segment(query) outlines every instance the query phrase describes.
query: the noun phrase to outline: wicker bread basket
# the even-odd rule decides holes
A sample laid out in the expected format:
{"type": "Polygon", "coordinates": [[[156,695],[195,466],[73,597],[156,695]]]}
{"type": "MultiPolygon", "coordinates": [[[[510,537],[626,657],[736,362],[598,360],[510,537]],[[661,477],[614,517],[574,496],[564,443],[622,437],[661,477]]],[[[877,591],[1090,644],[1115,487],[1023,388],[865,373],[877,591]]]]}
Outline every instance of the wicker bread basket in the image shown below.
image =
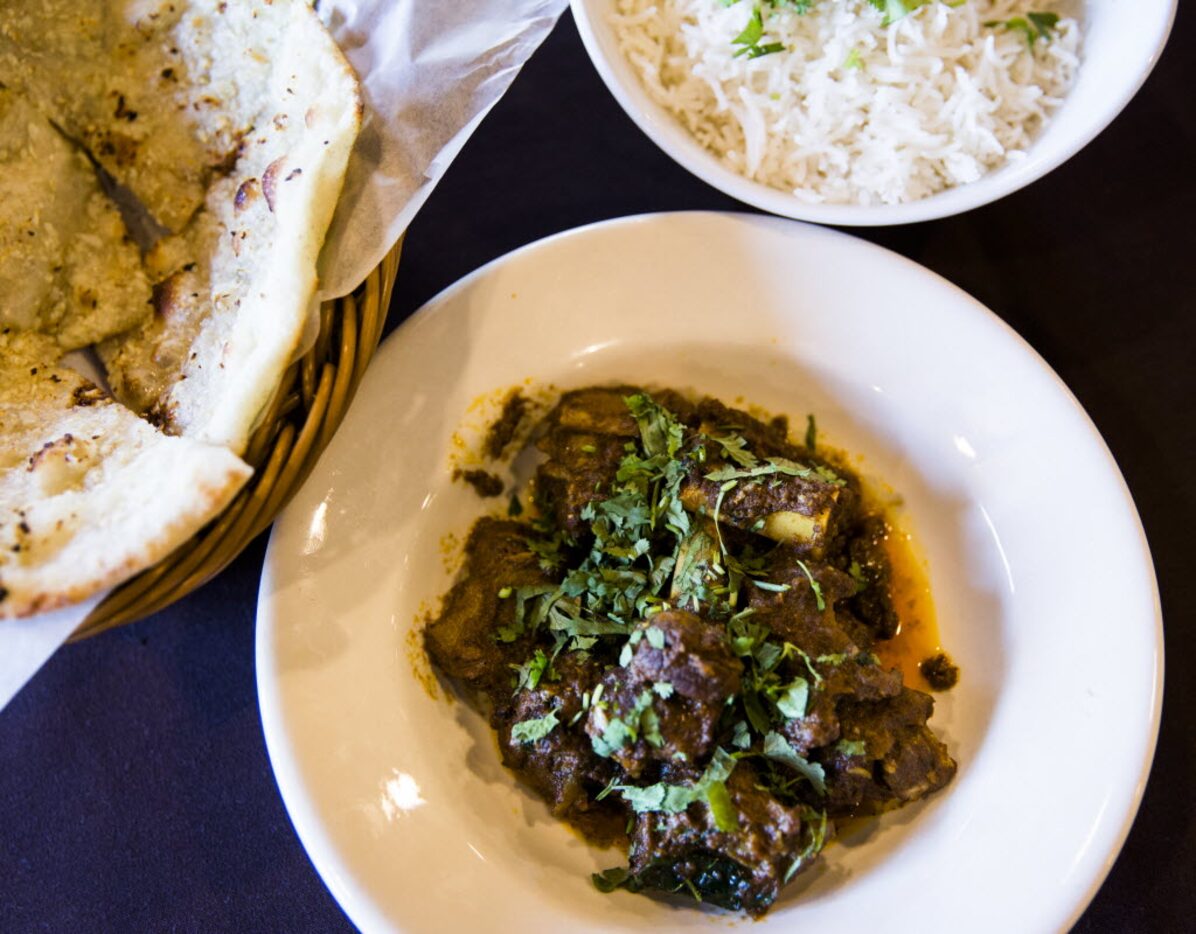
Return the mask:
{"type": "Polygon", "coordinates": [[[272,406],[252,436],[244,458],[256,471],[250,482],[216,520],[165,559],[118,587],[92,612],[72,637],[74,641],[145,617],[177,601],[216,575],[265,529],[302,484],[340,424],[381,337],[401,252],[401,240],[352,295],[322,304],[318,339],[308,353],[287,370],[272,406]]]}

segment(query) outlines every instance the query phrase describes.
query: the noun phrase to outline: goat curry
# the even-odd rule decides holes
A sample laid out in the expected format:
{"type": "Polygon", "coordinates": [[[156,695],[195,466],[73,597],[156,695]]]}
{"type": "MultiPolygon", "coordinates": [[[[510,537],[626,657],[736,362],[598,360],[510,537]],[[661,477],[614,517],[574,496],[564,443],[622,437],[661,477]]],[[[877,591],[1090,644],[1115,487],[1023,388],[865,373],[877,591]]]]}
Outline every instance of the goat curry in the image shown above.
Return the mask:
{"type": "Polygon", "coordinates": [[[534,478],[534,509],[519,519],[481,518],[470,533],[462,574],[424,635],[432,662],[488,708],[505,763],[562,817],[596,843],[626,845],[629,864],[594,876],[597,887],[686,893],[701,901],[759,916],[775,901],[782,887],[816,860],[842,818],[877,814],[923,798],[949,783],[957,766],[928,726],[934,699],[904,685],[900,671],[884,667],[873,649],[896,634],[900,623],[891,592],[885,516],[865,504],[858,476],[817,452],[812,423],[803,445],[790,442],[784,420],[766,423],[709,398],[693,403],[675,392],[616,387],[567,392],[543,421],[537,445],[546,457],[534,478]]]}

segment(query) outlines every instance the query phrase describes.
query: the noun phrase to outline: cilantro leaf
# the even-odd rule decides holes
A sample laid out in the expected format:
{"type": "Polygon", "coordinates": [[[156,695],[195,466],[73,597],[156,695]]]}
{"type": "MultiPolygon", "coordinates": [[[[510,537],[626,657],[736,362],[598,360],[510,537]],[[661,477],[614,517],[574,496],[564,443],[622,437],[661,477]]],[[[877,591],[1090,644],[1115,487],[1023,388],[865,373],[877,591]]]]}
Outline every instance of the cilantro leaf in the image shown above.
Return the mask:
{"type": "Polygon", "coordinates": [[[536,649],[534,656],[519,666],[511,665],[517,672],[518,680],[516,692],[523,690],[534,690],[544,676],[549,666],[549,659],[541,649],[536,649]]]}
{"type": "Polygon", "coordinates": [[[609,716],[598,704],[597,698],[593,699],[595,723],[602,730],[598,736],[591,735],[591,746],[597,755],[608,758],[626,746],[634,744],[641,736],[651,745],[659,749],[664,743],[660,730],[659,717],[653,707],[653,690],[645,689],[639,696],[630,712],[622,715],[609,716]]]}
{"type": "Polygon", "coordinates": [[[768,457],[765,464],[750,468],[737,469],[729,466],[711,471],[704,475],[705,479],[720,483],[733,480],[754,479],[765,476],[782,474],[807,479],[817,477],[827,482],[841,485],[843,481],[831,471],[824,467],[807,467],[783,457],[768,457]]]}
{"type": "Polygon", "coordinates": [[[786,765],[807,779],[818,794],[823,796],[826,794],[825,771],[820,764],[808,761],[796,751],[785,737],[775,732],[769,732],[765,737],[763,747],[763,756],[786,765]]]}
{"type": "Polygon", "coordinates": [[[696,802],[704,801],[710,809],[717,827],[724,832],[733,831],[739,824],[738,816],[725,785],[736,765],[736,759],[718,746],[709,766],[695,783],[671,784],[661,782],[648,786],[614,786],[636,813],[680,813],[696,802]]]}
{"type": "Polygon", "coordinates": [[[800,568],[810,584],[812,590],[814,594],[817,608],[820,612],[826,610],[826,604],[820,584],[815,578],[807,565],[801,559],[795,559],[797,564],[800,568]]]}
{"type": "Polygon", "coordinates": [[[806,845],[790,865],[784,877],[784,883],[788,883],[798,871],[812,859],[818,855],[825,846],[827,835],[827,813],[824,809],[816,811],[806,807],[803,814],[804,830],[809,830],[809,838],[806,845]],[[811,821],[811,814],[815,816],[811,821]]]}
{"type": "Polygon", "coordinates": [[[1007,30],[1021,32],[1025,39],[1028,47],[1032,52],[1036,41],[1041,40],[1049,42],[1052,37],[1052,32],[1057,29],[1059,18],[1058,14],[1051,12],[1028,12],[1024,17],[1019,16],[1004,20],[997,20],[985,21],[984,26],[991,28],[1003,28],[1007,30]]]}
{"type": "Polygon", "coordinates": [[[647,394],[636,394],[625,397],[624,401],[639,427],[644,450],[650,458],[664,454],[669,458],[674,458],[684,441],[684,428],[668,410],[658,404],[647,394]]]}
{"type": "Polygon", "coordinates": [[[756,467],[759,462],[755,455],[747,448],[747,442],[741,435],[733,433],[722,437],[716,436],[711,438],[722,447],[725,456],[742,467],[750,469],[756,467]]]}
{"type": "Polygon", "coordinates": [[[917,8],[926,4],[930,0],[869,0],[872,6],[885,14],[881,25],[886,27],[903,18],[917,8]]]}
{"type": "Polygon", "coordinates": [[[608,894],[621,887],[626,887],[630,890],[635,891],[639,889],[634,884],[634,877],[627,867],[613,867],[602,872],[592,874],[592,881],[594,885],[600,892],[608,894]]]}
{"type": "Polygon", "coordinates": [[[529,743],[538,741],[549,735],[559,722],[556,715],[559,711],[559,708],[544,716],[519,722],[512,727],[511,734],[512,740],[521,743],[529,743]]]}
{"type": "Polygon", "coordinates": [[[783,716],[789,719],[800,719],[805,716],[808,707],[809,685],[805,678],[798,676],[786,687],[780,697],[776,701],[777,708],[783,716]]]}

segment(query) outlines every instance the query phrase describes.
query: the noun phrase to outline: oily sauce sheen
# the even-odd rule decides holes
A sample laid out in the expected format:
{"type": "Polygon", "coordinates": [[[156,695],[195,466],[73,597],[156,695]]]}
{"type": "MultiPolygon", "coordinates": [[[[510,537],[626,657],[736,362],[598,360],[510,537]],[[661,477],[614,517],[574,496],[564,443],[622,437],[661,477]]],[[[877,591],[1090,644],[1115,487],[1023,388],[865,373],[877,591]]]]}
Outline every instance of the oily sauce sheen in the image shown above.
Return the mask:
{"type": "Polygon", "coordinates": [[[906,685],[926,691],[931,689],[919,668],[920,663],[942,651],[935,609],[924,563],[919,559],[912,538],[890,524],[885,544],[892,568],[891,589],[893,601],[901,622],[897,635],[890,640],[878,642],[874,650],[884,665],[900,668],[906,685]]]}

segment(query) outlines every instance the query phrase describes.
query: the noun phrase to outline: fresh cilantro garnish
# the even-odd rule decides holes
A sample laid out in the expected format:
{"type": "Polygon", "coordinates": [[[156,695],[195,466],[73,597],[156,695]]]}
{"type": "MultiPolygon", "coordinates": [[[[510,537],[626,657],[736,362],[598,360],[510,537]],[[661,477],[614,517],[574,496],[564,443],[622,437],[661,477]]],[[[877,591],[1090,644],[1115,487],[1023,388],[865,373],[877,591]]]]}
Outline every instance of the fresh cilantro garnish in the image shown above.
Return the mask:
{"type": "Polygon", "coordinates": [[[715,436],[711,439],[721,446],[726,457],[745,468],[755,468],[759,462],[755,455],[748,449],[746,440],[740,435],[734,433],[721,437],[715,436]]]}
{"type": "Polygon", "coordinates": [[[559,711],[559,708],[544,716],[519,722],[512,727],[511,734],[512,740],[521,743],[529,743],[538,741],[549,735],[559,722],[556,715],[559,711]]]}
{"type": "Polygon", "coordinates": [[[785,737],[775,732],[770,732],[764,737],[763,754],[766,758],[782,763],[797,772],[809,782],[821,797],[826,794],[825,771],[820,764],[808,761],[796,751],[785,737]]]}
{"type": "Polygon", "coordinates": [[[842,739],[834,747],[836,751],[845,756],[864,756],[866,753],[866,743],[862,740],[854,740],[842,739]]]}
{"type": "Polygon", "coordinates": [[[643,447],[649,458],[664,454],[671,458],[675,457],[684,440],[684,428],[668,410],[658,404],[648,394],[636,394],[625,398],[625,402],[640,430],[643,447]]]}
{"type": "Polygon", "coordinates": [[[808,838],[805,846],[790,865],[785,874],[784,883],[788,883],[798,871],[825,847],[827,832],[827,814],[825,810],[817,810],[806,807],[803,811],[804,831],[808,831],[808,838]]]}
{"type": "Polygon", "coordinates": [[[869,0],[872,6],[885,14],[881,24],[886,27],[903,18],[917,8],[926,4],[931,0],[869,0]]]}
{"type": "Polygon", "coordinates": [[[729,466],[711,471],[705,474],[705,479],[720,483],[735,480],[760,478],[764,476],[782,474],[807,479],[813,478],[816,474],[815,468],[807,467],[782,457],[769,457],[764,465],[738,469],[729,466]]]}
{"type": "Polygon", "coordinates": [[[719,830],[730,833],[739,826],[738,816],[725,785],[736,765],[736,758],[717,747],[710,764],[697,782],[684,784],[669,784],[661,782],[646,787],[617,785],[616,789],[636,813],[680,813],[696,802],[704,801],[708,806],[719,830]]]}
{"type": "Polygon", "coordinates": [[[1024,17],[1020,16],[1001,21],[997,20],[985,21],[984,26],[992,28],[1001,28],[1022,33],[1029,48],[1032,52],[1036,41],[1041,40],[1048,42],[1052,39],[1052,34],[1057,28],[1059,18],[1058,14],[1051,12],[1028,12],[1024,17]]]}
{"type": "Polygon", "coordinates": [[[797,564],[807,578],[815,597],[817,609],[822,612],[827,608],[820,585],[805,562],[796,559],[797,564]]]}
{"type": "Polygon", "coordinates": [[[625,885],[633,878],[629,869],[625,867],[613,867],[602,872],[592,874],[592,881],[594,885],[600,892],[608,894],[625,885]]]}
{"type": "Polygon", "coordinates": [[[776,701],[776,707],[784,716],[790,719],[800,719],[806,715],[809,693],[809,683],[803,678],[798,676],[786,687],[776,701]]]}
{"type": "Polygon", "coordinates": [[[549,671],[550,665],[550,658],[540,649],[536,649],[535,654],[521,665],[511,665],[517,673],[517,681],[516,692],[523,690],[534,690],[549,671]]]}
{"type": "Polygon", "coordinates": [[[645,689],[639,696],[632,710],[623,715],[610,716],[603,705],[596,700],[590,702],[595,711],[592,715],[602,731],[600,735],[591,737],[591,745],[597,755],[608,758],[626,746],[634,744],[641,736],[651,745],[658,748],[663,746],[664,741],[659,728],[659,718],[652,706],[653,691],[645,689]]]}

